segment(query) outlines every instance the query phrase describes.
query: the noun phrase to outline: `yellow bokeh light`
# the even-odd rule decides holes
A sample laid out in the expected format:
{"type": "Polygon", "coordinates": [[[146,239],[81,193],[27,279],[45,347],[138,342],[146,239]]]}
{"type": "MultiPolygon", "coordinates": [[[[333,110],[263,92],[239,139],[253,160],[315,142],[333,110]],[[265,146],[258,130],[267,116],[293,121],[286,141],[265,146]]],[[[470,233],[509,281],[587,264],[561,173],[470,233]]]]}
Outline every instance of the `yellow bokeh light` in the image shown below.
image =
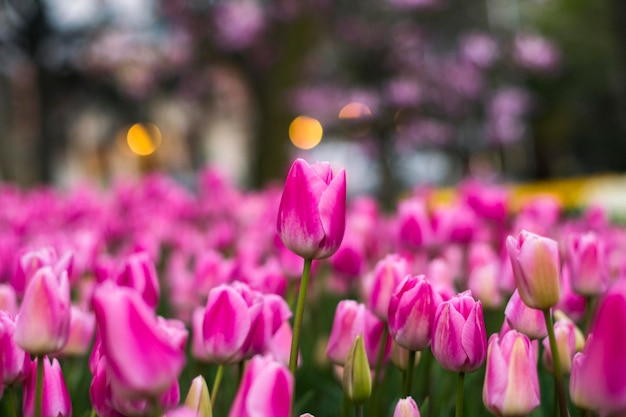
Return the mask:
{"type": "Polygon", "coordinates": [[[320,143],[323,135],[323,129],[321,124],[317,119],[305,116],[297,116],[291,123],[289,127],[289,136],[292,143],[297,147],[305,150],[312,149],[320,143]]]}
{"type": "Polygon", "coordinates": [[[157,126],[151,123],[136,123],[128,129],[127,138],[127,143],[132,152],[140,156],[146,156],[155,152],[161,144],[161,133],[157,126]]]}
{"type": "Polygon", "coordinates": [[[366,105],[362,103],[356,102],[351,102],[344,106],[340,111],[338,115],[340,119],[355,119],[364,117],[368,117],[372,115],[370,108],[366,105]]]}

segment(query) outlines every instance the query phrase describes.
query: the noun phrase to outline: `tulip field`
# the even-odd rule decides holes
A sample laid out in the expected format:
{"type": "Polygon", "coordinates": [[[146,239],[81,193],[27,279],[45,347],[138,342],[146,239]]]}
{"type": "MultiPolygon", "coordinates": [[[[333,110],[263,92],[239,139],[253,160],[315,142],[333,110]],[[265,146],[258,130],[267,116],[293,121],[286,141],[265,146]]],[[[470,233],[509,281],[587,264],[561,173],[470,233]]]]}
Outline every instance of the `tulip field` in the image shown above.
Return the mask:
{"type": "Polygon", "coordinates": [[[626,416],[626,230],[598,206],[570,212],[552,195],[535,195],[513,210],[507,187],[467,180],[457,185],[452,202],[435,202],[431,188],[415,189],[386,213],[372,197],[345,197],[351,173],[325,162],[311,163],[297,158],[283,182],[255,191],[240,190],[210,168],[198,174],[194,188],[182,186],[164,175],[152,174],[137,182],[119,182],[106,191],[85,186],[64,190],[40,187],[27,190],[0,183],[0,415],[8,417],[173,417],[424,416],[626,416]]]}

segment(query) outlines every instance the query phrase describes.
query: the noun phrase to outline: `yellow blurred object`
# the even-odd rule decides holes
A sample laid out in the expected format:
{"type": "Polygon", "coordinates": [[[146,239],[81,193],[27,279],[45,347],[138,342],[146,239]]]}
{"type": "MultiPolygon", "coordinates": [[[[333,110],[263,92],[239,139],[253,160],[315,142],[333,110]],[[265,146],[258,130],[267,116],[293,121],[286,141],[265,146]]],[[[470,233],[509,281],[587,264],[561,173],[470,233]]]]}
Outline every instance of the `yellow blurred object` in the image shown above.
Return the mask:
{"type": "Polygon", "coordinates": [[[323,129],[321,124],[317,119],[306,116],[297,116],[291,123],[289,127],[289,136],[292,143],[297,147],[305,150],[312,149],[320,143],[323,135],[323,129]]]}
{"type": "Polygon", "coordinates": [[[144,123],[146,124],[137,123],[130,127],[127,134],[127,143],[132,152],[140,156],[147,156],[155,152],[159,147],[161,143],[161,133],[157,126],[151,123],[144,123]]]}

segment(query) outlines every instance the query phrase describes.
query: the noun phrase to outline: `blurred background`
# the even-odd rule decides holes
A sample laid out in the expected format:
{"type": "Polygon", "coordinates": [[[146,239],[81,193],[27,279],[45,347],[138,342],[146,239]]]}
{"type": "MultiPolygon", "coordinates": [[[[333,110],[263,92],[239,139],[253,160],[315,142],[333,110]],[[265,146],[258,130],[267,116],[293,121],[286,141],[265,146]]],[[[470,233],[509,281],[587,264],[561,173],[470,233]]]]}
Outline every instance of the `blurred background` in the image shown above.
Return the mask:
{"type": "Polygon", "coordinates": [[[371,192],[388,202],[419,184],[452,185],[467,175],[479,178],[530,181],[626,171],[626,2],[619,0],[21,0],[5,0],[0,3],[0,179],[26,186],[48,182],[64,187],[86,182],[104,186],[120,178],[140,176],[155,169],[165,171],[182,181],[192,181],[197,170],[211,163],[240,186],[255,187],[283,177],[294,156],[311,160],[330,160],[347,167],[351,193],[371,192]]]}

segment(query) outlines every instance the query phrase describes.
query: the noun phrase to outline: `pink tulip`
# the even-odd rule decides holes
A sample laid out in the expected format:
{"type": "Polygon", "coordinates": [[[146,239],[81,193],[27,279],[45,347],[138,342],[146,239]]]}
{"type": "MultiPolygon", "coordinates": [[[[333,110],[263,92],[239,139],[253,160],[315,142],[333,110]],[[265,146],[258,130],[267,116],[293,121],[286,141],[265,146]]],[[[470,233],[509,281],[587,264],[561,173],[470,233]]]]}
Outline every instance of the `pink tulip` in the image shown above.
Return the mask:
{"type": "Polygon", "coordinates": [[[394,412],[393,417],[420,417],[420,413],[417,405],[411,396],[398,400],[394,412]]]}
{"type": "Polygon", "coordinates": [[[260,313],[253,322],[247,339],[243,347],[244,355],[248,358],[258,354],[263,354],[268,347],[273,337],[279,329],[292,315],[291,311],[285,300],[280,296],[273,294],[268,294],[263,296],[263,305],[260,313]]]}
{"type": "MultiPolygon", "coordinates": [[[[571,320],[567,319],[568,320],[559,320],[554,323],[554,331],[559,355],[561,371],[564,374],[569,374],[571,370],[572,361],[576,351],[576,326],[571,320]]],[[[543,342],[544,350],[542,359],[545,367],[552,373],[553,371],[553,358],[548,338],[544,338],[543,342]]]]}
{"type": "Polygon", "coordinates": [[[293,252],[306,259],[318,259],[327,258],[337,251],[342,241],[345,229],[346,215],[346,172],[342,169],[335,175],[329,163],[318,163],[311,165],[301,159],[297,159],[293,164],[288,174],[281,199],[277,221],[277,231],[286,246],[293,252]]]}
{"type": "Polygon", "coordinates": [[[328,358],[333,362],[340,365],[344,364],[356,336],[361,334],[363,335],[366,352],[371,366],[375,364],[377,352],[385,323],[380,320],[362,304],[360,304],[353,300],[343,300],[338,303],[335,314],[326,352],[328,358]]]}
{"type": "Polygon", "coordinates": [[[561,288],[562,294],[560,299],[554,309],[562,310],[567,316],[576,321],[582,321],[585,315],[587,299],[583,296],[574,292],[571,286],[571,276],[568,265],[566,263],[562,268],[562,275],[561,288]]]}
{"type": "Polygon", "coordinates": [[[400,284],[393,294],[389,303],[388,316],[388,325],[390,334],[396,343],[412,351],[420,351],[430,346],[436,310],[442,299],[423,275],[412,277],[408,275],[400,284]]]}
{"type": "Polygon", "coordinates": [[[221,285],[211,290],[207,301],[203,324],[203,332],[204,344],[209,360],[214,363],[225,364],[239,362],[245,355],[248,348],[244,345],[248,339],[253,324],[262,311],[263,305],[263,298],[261,294],[251,290],[244,284],[238,282],[237,286],[227,285],[221,285]]]}
{"type": "Polygon", "coordinates": [[[62,355],[81,355],[87,352],[91,346],[95,330],[95,315],[89,311],[85,311],[74,305],[71,305],[70,333],[67,344],[65,346],[62,351],[62,355]]]}
{"type": "Polygon", "coordinates": [[[292,329],[289,321],[285,321],[272,337],[264,354],[272,356],[275,360],[288,366],[290,354],[290,348],[293,335],[292,329]]]}
{"type": "Polygon", "coordinates": [[[480,183],[476,181],[469,181],[461,186],[461,195],[466,204],[472,208],[478,215],[486,219],[498,222],[503,222],[506,218],[508,207],[508,199],[507,190],[501,187],[490,185],[480,183]]]}
{"type": "Polygon", "coordinates": [[[560,282],[560,259],[558,247],[556,241],[522,230],[516,238],[509,236],[506,241],[507,249],[510,257],[517,288],[521,298],[527,306],[542,310],[549,309],[558,303],[561,295],[560,282]]]}
{"type": "Polygon", "coordinates": [[[605,251],[603,242],[599,236],[592,232],[582,234],[575,234],[569,237],[567,248],[568,252],[568,263],[570,267],[571,279],[572,288],[575,292],[584,296],[593,296],[602,294],[605,290],[608,284],[608,272],[605,257],[605,251]]]}
{"type": "Polygon", "coordinates": [[[160,325],[153,311],[135,290],[106,283],[96,289],[93,300],[94,308],[102,344],[102,350],[106,356],[112,381],[129,397],[147,397],[161,394],[170,388],[182,370],[185,360],[185,353],[180,345],[180,338],[173,338],[171,332],[160,325]]]}
{"type": "Polygon", "coordinates": [[[409,267],[406,259],[396,254],[391,254],[377,262],[368,284],[368,288],[367,305],[374,314],[383,320],[387,320],[390,299],[400,283],[406,276],[409,272],[409,267]]]}
{"type": "Polygon", "coordinates": [[[485,243],[475,243],[469,247],[469,270],[468,287],[474,296],[481,301],[486,308],[498,308],[502,303],[502,297],[499,286],[500,275],[500,261],[492,247],[485,243]]]}
{"type": "Polygon", "coordinates": [[[0,310],[0,382],[4,385],[11,385],[22,381],[30,371],[31,360],[29,355],[17,345],[14,339],[15,325],[14,321],[9,314],[0,310]]]}
{"type": "Polygon", "coordinates": [[[4,284],[0,283],[0,311],[4,311],[8,313],[14,317],[18,313],[19,309],[17,303],[17,298],[16,293],[13,287],[8,284],[4,284]]]}
{"type": "Polygon", "coordinates": [[[269,357],[254,356],[247,364],[239,387],[229,413],[228,417],[289,417],[291,413],[291,404],[293,388],[293,377],[287,367],[269,357]]]}
{"type": "Polygon", "coordinates": [[[69,394],[64,380],[61,368],[57,359],[53,359],[51,363],[48,357],[39,357],[33,362],[27,379],[24,384],[23,395],[23,413],[24,417],[34,417],[36,391],[37,361],[44,360],[42,407],[42,412],[41,417],[71,417],[72,413],[72,407],[69,394]]]}
{"type": "Polygon", "coordinates": [[[540,404],[539,386],[537,368],[537,360],[529,338],[513,329],[502,336],[494,334],[490,337],[487,358],[487,364],[483,390],[483,402],[489,411],[498,416],[516,416],[528,414],[540,404]]]}
{"type": "Polygon", "coordinates": [[[54,273],[51,267],[43,267],[36,272],[29,283],[16,320],[15,340],[19,346],[29,353],[40,355],[56,352],[64,347],[69,337],[71,311],[70,306],[70,291],[67,273],[63,272],[58,275],[54,273]]]}
{"type": "Polygon", "coordinates": [[[517,290],[516,289],[508,302],[504,312],[506,320],[512,328],[524,334],[532,339],[542,339],[548,335],[547,331],[544,316],[542,311],[528,307],[521,299],[517,290]]]}
{"type": "Polygon", "coordinates": [[[39,269],[45,266],[53,266],[56,260],[56,251],[50,247],[46,247],[41,249],[24,253],[19,259],[16,269],[12,277],[11,284],[18,294],[23,294],[30,280],[39,269]]]}
{"type": "Polygon", "coordinates": [[[592,324],[589,337],[582,352],[575,355],[573,360],[570,383],[570,395],[573,402],[579,407],[596,411],[603,415],[620,414],[626,411],[626,351],[626,341],[622,329],[626,329],[626,289],[623,283],[615,285],[599,303],[595,318],[592,324]]]}
{"type": "Polygon", "coordinates": [[[487,347],[486,334],[481,303],[474,300],[468,290],[439,305],[435,315],[431,349],[434,356],[443,368],[455,372],[470,372],[479,368],[485,361],[487,347]]]}
{"type": "Polygon", "coordinates": [[[341,246],[329,260],[334,270],[343,276],[350,278],[358,277],[361,273],[364,267],[366,262],[362,237],[353,233],[351,234],[347,233],[344,238],[341,246]]]}

